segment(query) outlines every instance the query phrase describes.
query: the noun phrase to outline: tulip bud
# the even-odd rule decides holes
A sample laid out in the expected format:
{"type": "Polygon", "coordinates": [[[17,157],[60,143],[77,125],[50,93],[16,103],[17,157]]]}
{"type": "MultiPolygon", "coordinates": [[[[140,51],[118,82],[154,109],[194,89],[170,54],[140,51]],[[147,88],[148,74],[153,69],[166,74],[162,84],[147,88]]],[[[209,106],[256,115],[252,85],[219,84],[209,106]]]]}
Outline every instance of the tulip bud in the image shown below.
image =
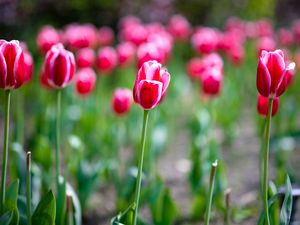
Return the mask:
{"type": "Polygon", "coordinates": [[[71,81],[74,75],[75,71],[75,61],[73,53],[64,49],[63,45],[59,43],[59,44],[52,46],[52,48],[47,52],[43,68],[43,73],[47,78],[49,85],[54,88],[62,88],[68,85],[71,81]]]}
{"type": "Polygon", "coordinates": [[[125,114],[130,110],[132,102],[132,91],[126,88],[117,88],[114,92],[111,105],[112,109],[112,110],[115,114],[120,116],[125,114]]]}
{"type": "Polygon", "coordinates": [[[284,58],[283,52],[280,50],[276,50],[272,52],[262,51],[259,59],[257,71],[257,87],[258,91],[262,96],[267,97],[278,97],[283,94],[286,88],[288,80],[288,73],[292,73],[294,71],[295,65],[293,62],[287,65],[286,64],[284,58]]]}
{"type": "Polygon", "coordinates": [[[201,77],[202,90],[204,94],[211,96],[213,96],[218,95],[222,87],[223,75],[219,68],[211,68],[207,70],[206,70],[201,77]]]}
{"type": "Polygon", "coordinates": [[[134,101],[141,106],[144,110],[148,110],[152,109],[161,103],[166,93],[170,80],[170,75],[166,69],[161,69],[161,64],[156,61],[146,61],[141,67],[138,72],[136,76],[136,80],[134,85],[133,94],[134,101]]]}
{"type": "Polygon", "coordinates": [[[43,54],[46,54],[48,50],[50,50],[52,46],[60,42],[61,40],[59,32],[54,28],[53,27],[48,25],[43,27],[42,28],[39,32],[37,36],[37,40],[36,40],[38,48],[43,54]]]}
{"type": "MultiPolygon", "coordinates": [[[[258,113],[262,116],[266,117],[268,113],[268,106],[269,100],[268,98],[263,96],[259,94],[258,93],[257,109],[258,113]]],[[[277,113],[279,105],[279,98],[277,97],[275,98],[274,99],[272,109],[272,116],[273,116],[277,113]]]]}
{"type": "Polygon", "coordinates": [[[89,68],[86,67],[78,70],[76,75],[75,82],[76,91],[78,95],[85,96],[89,95],[93,90],[95,86],[96,80],[96,74],[93,69],[89,68]]]}
{"type": "Polygon", "coordinates": [[[111,72],[117,65],[118,61],[117,54],[114,48],[110,47],[105,47],[100,49],[99,48],[98,55],[96,60],[96,64],[99,71],[106,74],[111,72]]]}
{"type": "Polygon", "coordinates": [[[28,68],[25,63],[24,53],[18,41],[14,40],[9,42],[4,40],[0,40],[0,88],[5,89],[15,89],[19,87],[25,83],[29,78],[29,74],[28,68]]]}
{"type": "Polygon", "coordinates": [[[101,27],[98,32],[98,42],[100,46],[107,46],[112,44],[114,40],[114,35],[113,30],[109,27],[101,27]]]}
{"type": "Polygon", "coordinates": [[[88,67],[92,67],[94,63],[95,59],[95,53],[93,49],[89,48],[81,48],[83,49],[79,49],[76,53],[76,58],[77,66],[80,68],[88,67]]]}

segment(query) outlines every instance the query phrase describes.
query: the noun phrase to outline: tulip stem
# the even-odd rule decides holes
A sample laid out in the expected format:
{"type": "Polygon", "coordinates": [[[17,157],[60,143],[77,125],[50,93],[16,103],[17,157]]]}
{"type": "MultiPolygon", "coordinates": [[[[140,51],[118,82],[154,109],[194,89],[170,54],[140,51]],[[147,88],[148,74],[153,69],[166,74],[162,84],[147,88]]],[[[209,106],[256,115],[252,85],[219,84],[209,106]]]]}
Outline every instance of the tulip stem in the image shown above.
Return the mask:
{"type": "Polygon", "coordinates": [[[27,219],[28,225],[30,225],[32,224],[31,217],[31,152],[27,152],[26,162],[27,167],[26,182],[26,187],[27,209],[27,219]]]}
{"type": "Polygon", "coordinates": [[[8,149],[9,130],[9,123],[10,105],[11,92],[10,90],[6,90],[5,93],[5,115],[4,134],[4,144],[3,155],[2,170],[1,189],[1,213],[3,212],[5,201],[5,187],[6,183],[7,167],[8,149]]]}
{"type": "Polygon", "coordinates": [[[266,225],[270,225],[269,211],[268,208],[268,174],[269,154],[269,147],[270,135],[271,119],[272,115],[273,97],[269,98],[268,108],[268,112],[266,120],[265,138],[264,143],[264,156],[263,163],[264,161],[263,170],[263,202],[265,214],[265,223],[266,225]]]}
{"type": "Polygon", "coordinates": [[[211,210],[213,195],[214,189],[215,177],[216,173],[216,169],[218,164],[217,159],[212,165],[211,170],[209,184],[209,194],[207,204],[205,216],[205,225],[209,225],[210,219],[211,210]]]}
{"type": "Polygon", "coordinates": [[[58,90],[57,93],[57,99],[56,116],[56,156],[56,175],[57,191],[59,187],[60,165],[60,137],[61,119],[61,90],[58,90]]]}
{"type": "Polygon", "coordinates": [[[147,126],[148,122],[149,112],[148,110],[144,110],[143,125],[141,139],[141,151],[139,156],[138,167],[138,171],[136,184],[135,201],[134,220],[134,221],[133,225],[135,225],[137,224],[137,220],[139,201],[141,188],[142,178],[142,172],[144,156],[145,143],[146,137],[147,126]]]}

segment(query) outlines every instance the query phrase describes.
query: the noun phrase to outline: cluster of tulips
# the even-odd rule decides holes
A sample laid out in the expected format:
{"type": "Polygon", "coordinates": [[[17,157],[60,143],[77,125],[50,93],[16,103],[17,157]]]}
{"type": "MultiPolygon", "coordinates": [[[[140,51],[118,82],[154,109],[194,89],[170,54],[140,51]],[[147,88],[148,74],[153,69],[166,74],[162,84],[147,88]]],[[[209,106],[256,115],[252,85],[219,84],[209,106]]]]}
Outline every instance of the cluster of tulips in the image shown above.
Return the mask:
{"type": "MultiPolygon", "coordinates": [[[[143,24],[138,18],[130,16],[124,18],[120,21],[118,38],[120,42],[114,47],[115,38],[113,30],[108,27],[97,28],[90,24],[69,24],[61,31],[49,26],[42,27],[37,36],[37,46],[40,53],[44,55],[44,62],[40,72],[40,81],[42,86],[50,90],[49,94],[57,93],[56,104],[55,149],[55,187],[56,201],[51,191],[42,199],[33,213],[31,199],[31,153],[27,151],[27,187],[26,194],[27,218],[25,224],[32,225],[74,224],[74,220],[70,218],[76,199],[68,192],[67,178],[64,172],[61,157],[61,105],[63,89],[74,82],[76,92],[79,96],[87,98],[96,87],[97,73],[101,76],[109,76],[114,70],[127,68],[133,65],[137,70],[133,90],[120,87],[116,88],[112,96],[111,107],[116,116],[125,115],[130,109],[133,101],[143,109],[144,113],[140,148],[138,159],[134,199],[129,208],[112,219],[112,224],[137,225],[143,176],[143,166],[146,144],[148,118],[151,111],[159,105],[164,100],[170,81],[170,74],[164,65],[171,59],[174,43],[190,43],[197,56],[191,59],[187,64],[187,73],[192,80],[200,83],[203,96],[212,97],[218,96],[222,90],[224,75],[223,55],[227,56],[234,66],[238,66],[243,62],[245,53],[244,46],[247,39],[255,39],[259,57],[257,71],[257,89],[259,93],[257,106],[258,112],[266,118],[262,148],[263,156],[263,166],[262,192],[264,211],[264,219],[262,224],[270,225],[268,195],[268,168],[271,116],[276,114],[279,106],[279,98],[292,83],[296,64],[288,60],[288,50],[276,50],[277,46],[290,47],[300,41],[300,22],[296,21],[291,30],[282,27],[276,37],[270,23],[265,20],[253,22],[247,22],[234,18],[228,19],[224,31],[209,27],[199,27],[193,28],[185,17],[178,15],[172,16],[166,26],[159,23],[143,24]]],[[[15,40],[10,41],[0,40],[0,86],[5,92],[5,106],[2,173],[1,182],[1,199],[0,218],[1,224],[15,225],[19,224],[19,216],[17,204],[18,192],[18,183],[12,185],[6,191],[7,164],[9,157],[9,124],[11,94],[13,90],[19,88],[31,79],[33,72],[33,60],[24,43],[15,40]]],[[[217,165],[217,161],[212,164],[205,218],[205,225],[209,224],[213,198],[215,174],[217,165]]],[[[295,62],[300,61],[299,53],[295,53],[295,62]]],[[[286,222],[290,217],[290,212],[286,212],[286,222]]]]}

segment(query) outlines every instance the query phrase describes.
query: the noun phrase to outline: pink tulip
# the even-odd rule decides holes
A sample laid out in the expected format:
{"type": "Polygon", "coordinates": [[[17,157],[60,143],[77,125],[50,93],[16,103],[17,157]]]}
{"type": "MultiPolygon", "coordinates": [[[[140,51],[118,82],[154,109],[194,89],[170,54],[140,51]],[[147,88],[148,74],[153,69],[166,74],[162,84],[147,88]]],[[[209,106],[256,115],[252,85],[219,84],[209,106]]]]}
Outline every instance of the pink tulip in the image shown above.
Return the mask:
{"type": "Polygon", "coordinates": [[[175,15],[171,17],[168,24],[168,30],[175,39],[181,41],[186,40],[188,39],[190,34],[191,34],[191,26],[188,20],[184,17],[180,15],[175,15]]]}
{"type": "Polygon", "coordinates": [[[49,49],[54,45],[60,42],[61,40],[60,34],[59,33],[56,29],[51,26],[47,25],[47,26],[42,27],[37,36],[37,40],[36,40],[38,48],[41,53],[46,54],[49,49]]]}
{"type": "Polygon", "coordinates": [[[111,106],[112,110],[116,115],[121,116],[126,114],[130,110],[132,102],[132,91],[126,88],[117,88],[114,92],[112,99],[111,106]]]}
{"type": "Polygon", "coordinates": [[[83,49],[79,49],[76,53],[76,58],[77,66],[80,68],[88,67],[92,67],[94,65],[95,59],[95,53],[93,49],[91,48],[81,48],[83,49]]]}
{"type": "Polygon", "coordinates": [[[111,47],[104,47],[100,49],[99,48],[98,55],[96,60],[96,64],[98,69],[101,73],[107,74],[111,72],[117,66],[118,62],[118,57],[115,49],[111,47]]]}
{"type": "Polygon", "coordinates": [[[210,53],[211,53],[216,50],[218,43],[218,34],[216,30],[212,28],[200,28],[192,37],[191,41],[194,48],[197,52],[205,54],[210,53]]]}
{"type": "Polygon", "coordinates": [[[118,61],[120,65],[121,66],[125,66],[129,64],[133,61],[135,57],[136,49],[134,45],[132,43],[128,42],[122,42],[124,43],[120,43],[116,48],[116,49],[118,56],[118,61]]]}
{"type": "Polygon", "coordinates": [[[90,94],[93,90],[95,86],[96,82],[96,74],[93,69],[87,67],[78,70],[76,75],[75,84],[77,94],[81,96],[86,96],[90,94]]]}
{"type": "Polygon", "coordinates": [[[113,30],[109,27],[103,26],[105,27],[101,27],[98,32],[98,42],[100,46],[105,46],[112,45],[112,44],[114,40],[114,34],[113,30]]]}

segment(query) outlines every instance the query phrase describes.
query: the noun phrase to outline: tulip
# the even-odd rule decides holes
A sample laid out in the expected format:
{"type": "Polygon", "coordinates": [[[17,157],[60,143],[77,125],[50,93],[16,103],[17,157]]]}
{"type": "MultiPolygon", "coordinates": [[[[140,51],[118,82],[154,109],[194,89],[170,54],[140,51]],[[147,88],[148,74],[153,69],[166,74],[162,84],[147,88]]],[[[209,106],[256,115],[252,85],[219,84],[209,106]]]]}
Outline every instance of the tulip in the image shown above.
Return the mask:
{"type": "Polygon", "coordinates": [[[284,58],[283,52],[280,50],[270,51],[272,52],[262,51],[257,68],[257,87],[258,91],[262,96],[267,97],[278,97],[283,94],[286,88],[287,84],[287,74],[293,72],[295,67],[295,63],[286,64],[284,58]]]}
{"type": "Polygon", "coordinates": [[[64,88],[66,86],[70,83],[74,75],[75,71],[75,61],[73,53],[64,49],[63,45],[59,43],[59,44],[52,46],[52,48],[47,52],[45,60],[43,67],[43,72],[47,79],[50,86],[56,89],[64,88]]]}
{"type": "Polygon", "coordinates": [[[298,19],[294,21],[292,26],[292,30],[294,35],[295,40],[299,43],[300,41],[300,20],[298,19]]]}
{"type": "Polygon", "coordinates": [[[289,30],[285,28],[281,28],[279,31],[278,36],[279,41],[281,45],[286,46],[288,47],[292,45],[294,41],[293,33],[289,30]]]}
{"type": "Polygon", "coordinates": [[[201,77],[201,75],[204,70],[202,60],[201,58],[192,58],[188,63],[186,69],[187,73],[192,80],[196,79],[201,77]]]}
{"type": "Polygon", "coordinates": [[[118,56],[118,61],[120,66],[125,66],[131,63],[133,60],[135,56],[136,50],[135,46],[132,43],[128,42],[122,42],[124,43],[120,43],[116,48],[116,49],[118,56]]]}
{"type": "Polygon", "coordinates": [[[29,72],[27,67],[25,63],[24,53],[18,41],[14,40],[9,42],[4,40],[0,40],[0,88],[5,89],[5,105],[4,128],[4,133],[3,143],[2,172],[0,192],[0,211],[3,212],[5,203],[6,193],[5,191],[7,170],[8,152],[9,130],[10,101],[11,91],[13,89],[19,88],[21,86],[28,80],[29,72]]]}
{"type": "Polygon", "coordinates": [[[141,45],[140,45],[137,50],[138,66],[137,64],[138,68],[141,68],[144,63],[148,61],[154,60],[160,63],[162,63],[165,55],[165,53],[160,51],[160,50],[156,44],[154,43],[145,43],[141,45]]]}
{"type": "Polygon", "coordinates": [[[273,34],[273,28],[272,23],[268,20],[263,19],[261,20],[260,20],[256,22],[257,30],[259,37],[271,37],[273,34]]]}
{"type": "Polygon", "coordinates": [[[77,66],[80,68],[88,67],[92,67],[95,61],[95,53],[93,49],[91,48],[81,48],[83,49],[79,49],[76,53],[76,58],[77,66]]]}
{"type": "Polygon", "coordinates": [[[234,45],[227,51],[227,55],[228,55],[231,62],[235,65],[240,65],[242,62],[244,58],[244,49],[242,45],[236,44],[234,45]]]}
{"type": "Polygon", "coordinates": [[[139,155],[138,168],[137,179],[134,199],[135,207],[133,215],[133,225],[137,225],[137,218],[139,205],[139,201],[141,189],[142,173],[145,148],[146,134],[149,114],[149,110],[154,108],[161,103],[166,93],[170,80],[170,75],[166,69],[161,69],[161,64],[156,61],[147,61],[142,65],[137,74],[136,79],[133,90],[133,97],[135,102],[141,106],[144,110],[143,126],[141,136],[141,152],[137,155],[139,155]]]}
{"type": "Polygon", "coordinates": [[[114,34],[113,30],[109,27],[103,26],[105,27],[101,27],[98,32],[98,42],[100,46],[107,46],[112,44],[114,40],[114,34]]]}
{"type": "Polygon", "coordinates": [[[257,42],[256,46],[258,54],[260,54],[263,50],[268,51],[274,51],[276,48],[276,43],[273,38],[269,37],[263,37],[261,38],[257,41],[257,42]]]}
{"type": "Polygon", "coordinates": [[[116,52],[114,48],[110,47],[104,47],[100,49],[99,48],[98,55],[96,60],[96,64],[99,71],[105,74],[107,74],[111,72],[117,66],[118,62],[118,57],[116,52]]]}
{"type": "Polygon", "coordinates": [[[126,88],[117,88],[114,92],[111,105],[112,111],[117,115],[121,116],[126,114],[130,109],[132,102],[132,91],[126,88]]]}
{"type": "MultiPolygon", "coordinates": [[[[258,95],[257,106],[257,110],[258,112],[261,116],[266,117],[268,114],[268,105],[269,99],[259,94],[258,95]]],[[[277,96],[274,100],[272,110],[272,116],[275,116],[276,112],[277,113],[279,105],[279,99],[277,96]]]]}
{"type": "Polygon", "coordinates": [[[27,46],[25,43],[21,42],[20,45],[23,51],[24,55],[24,64],[26,73],[24,74],[26,74],[24,78],[24,82],[26,82],[30,80],[32,76],[33,72],[33,59],[31,53],[28,51],[27,46]]]}
{"type": "Polygon", "coordinates": [[[193,47],[200,53],[207,54],[212,52],[216,50],[218,43],[218,35],[215,29],[211,28],[200,28],[192,37],[192,39],[191,39],[193,47]]]}
{"type": "Polygon", "coordinates": [[[188,20],[184,17],[180,15],[175,15],[173,16],[172,16],[168,24],[168,29],[171,34],[176,40],[181,40],[179,41],[186,40],[187,40],[191,32],[191,26],[188,20]]]}
{"type": "Polygon", "coordinates": [[[135,23],[129,23],[121,29],[121,38],[123,41],[127,41],[132,43],[137,46],[141,45],[142,43],[146,42],[148,33],[146,27],[139,23],[135,23]]]}
{"type": "Polygon", "coordinates": [[[217,68],[211,68],[207,70],[206,70],[201,77],[202,90],[204,94],[210,96],[214,96],[219,94],[222,87],[223,75],[221,71],[217,68]]]}
{"type": "Polygon", "coordinates": [[[86,96],[90,94],[93,90],[95,86],[96,80],[96,74],[93,69],[87,67],[85,68],[79,69],[77,72],[75,80],[75,85],[77,94],[81,96],[86,96]]]}
{"type": "Polygon", "coordinates": [[[60,42],[61,40],[60,34],[59,33],[56,29],[51,26],[47,25],[47,26],[42,27],[37,36],[37,40],[36,40],[38,48],[41,53],[46,54],[48,50],[50,50],[52,46],[60,42]]]}
{"type": "Polygon", "coordinates": [[[156,61],[147,61],[142,65],[137,74],[136,79],[134,86],[133,93],[134,101],[141,106],[144,110],[149,110],[154,108],[161,103],[166,93],[170,80],[170,75],[166,69],[161,69],[161,64],[156,61]]]}

